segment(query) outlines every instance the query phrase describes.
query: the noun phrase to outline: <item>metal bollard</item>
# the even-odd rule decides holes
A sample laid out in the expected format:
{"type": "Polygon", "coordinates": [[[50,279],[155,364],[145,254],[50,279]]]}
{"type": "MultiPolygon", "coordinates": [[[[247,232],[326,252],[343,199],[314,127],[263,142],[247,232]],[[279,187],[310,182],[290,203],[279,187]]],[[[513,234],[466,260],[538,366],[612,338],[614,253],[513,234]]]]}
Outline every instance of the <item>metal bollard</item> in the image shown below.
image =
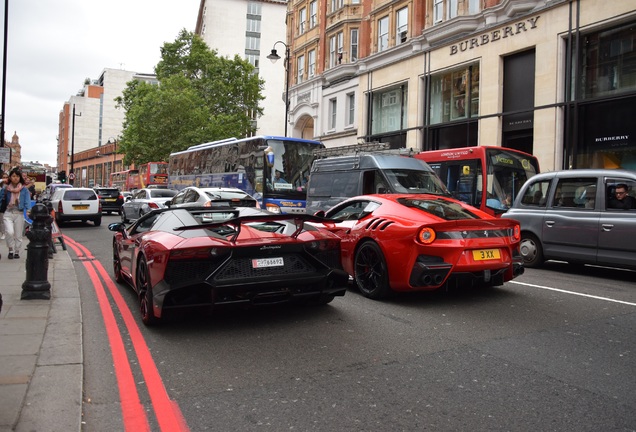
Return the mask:
{"type": "MultiPolygon", "coordinates": [[[[49,246],[48,255],[48,259],[52,259],[54,253],[57,253],[52,235],[53,231],[52,229],[53,217],[50,217],[46,222],[46,226],[49,231],[49,235],[48,242],[49,246]]],[[[47,208],[49,215],[52,215],[53,208],[51,203],[48,199],[47,201],[43,203],[47,208]]]]}
{"type": "Polygon", "coordinates": [[[51,236],[51,231],[47,227],[52,219],[46,206],[38,202],[31,210],[31,217],[33,221],[32,227],[28,231],[26,235],[30,241],[27,247],[26,272],[26,279],[22,286],[22,290],[21,299],[50,299],[50,290],[51,286],[47,279],[48,267],[49,240],[51,236]]]}

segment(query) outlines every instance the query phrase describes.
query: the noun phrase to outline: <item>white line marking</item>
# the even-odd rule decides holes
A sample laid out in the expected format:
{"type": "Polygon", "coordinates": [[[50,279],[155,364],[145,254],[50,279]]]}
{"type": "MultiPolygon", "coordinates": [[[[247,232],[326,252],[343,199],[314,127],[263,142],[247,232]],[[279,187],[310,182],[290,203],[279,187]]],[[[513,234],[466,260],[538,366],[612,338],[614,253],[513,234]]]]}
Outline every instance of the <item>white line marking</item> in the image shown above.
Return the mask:
{"type": "Polygon", "coordinates": [[[509,281],[509,283],[517,284],[536,288],[554,291],[585,297],[596,299],[628,305],[632,306],[636,306],[636,303],[623,301],[609,298],[580,293],[561,289],[526,283],[515,281],[509,281]]]}

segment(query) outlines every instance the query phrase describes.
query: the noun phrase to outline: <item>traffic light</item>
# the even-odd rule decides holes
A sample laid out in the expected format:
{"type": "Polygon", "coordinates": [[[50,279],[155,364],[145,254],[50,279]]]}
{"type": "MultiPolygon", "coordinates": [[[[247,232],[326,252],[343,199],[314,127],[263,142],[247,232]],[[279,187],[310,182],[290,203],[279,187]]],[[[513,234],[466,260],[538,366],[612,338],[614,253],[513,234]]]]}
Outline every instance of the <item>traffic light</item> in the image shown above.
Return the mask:
{"type": "Polygon", "coordinates": [[[66,171],[59,171],[58,174],[58,180],[63,183],[66,183],[67,180],[66,171]]]}

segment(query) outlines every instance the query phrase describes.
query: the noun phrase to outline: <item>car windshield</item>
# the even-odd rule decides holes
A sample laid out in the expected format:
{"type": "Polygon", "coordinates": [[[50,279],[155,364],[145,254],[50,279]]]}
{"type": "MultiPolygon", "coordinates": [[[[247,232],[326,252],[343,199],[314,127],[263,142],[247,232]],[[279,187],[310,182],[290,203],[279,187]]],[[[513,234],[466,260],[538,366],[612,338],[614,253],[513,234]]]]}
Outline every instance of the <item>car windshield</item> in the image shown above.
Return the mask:
{"type": "Polygon", "coordinates": [[[250,196],[244,192],[240,191],[205,191],[206,195],[212,200],[219,199],[250,199],[250,196]]]}
{"type": "Polygon", "coordinates": [[[462,207],[460,204],[442,199],[425,199],[427,200],[417,199],[401,198],[396,201],[407,207],[419,209],[438,217],[448,220],[480,219],[477,215],[462,207]]]}
{"type": "Polygon", "coordinates": [[[450,195],[446,188],[437,175],[432,172],[415,170],[388,169],[383,171],[391,185],[394,191],[398,193],[428,193],[440,195],[450,195]]]}

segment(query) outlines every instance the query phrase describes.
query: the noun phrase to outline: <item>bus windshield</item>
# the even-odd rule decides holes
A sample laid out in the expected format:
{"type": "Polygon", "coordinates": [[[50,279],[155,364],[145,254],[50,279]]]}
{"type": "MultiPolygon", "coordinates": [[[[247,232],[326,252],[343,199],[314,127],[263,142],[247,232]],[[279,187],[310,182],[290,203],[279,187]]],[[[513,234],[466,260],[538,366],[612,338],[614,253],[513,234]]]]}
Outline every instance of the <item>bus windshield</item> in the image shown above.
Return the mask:
{"type": "Polygon", "coordinates": [[[522,185],[531,177],[540,172],[535,158],[524,157],[522,154],[508,151],[504,149],[486,149],[486,189],[487,195],[486,206],[493,209],[507,209],[514,201],[522,185]]]}

